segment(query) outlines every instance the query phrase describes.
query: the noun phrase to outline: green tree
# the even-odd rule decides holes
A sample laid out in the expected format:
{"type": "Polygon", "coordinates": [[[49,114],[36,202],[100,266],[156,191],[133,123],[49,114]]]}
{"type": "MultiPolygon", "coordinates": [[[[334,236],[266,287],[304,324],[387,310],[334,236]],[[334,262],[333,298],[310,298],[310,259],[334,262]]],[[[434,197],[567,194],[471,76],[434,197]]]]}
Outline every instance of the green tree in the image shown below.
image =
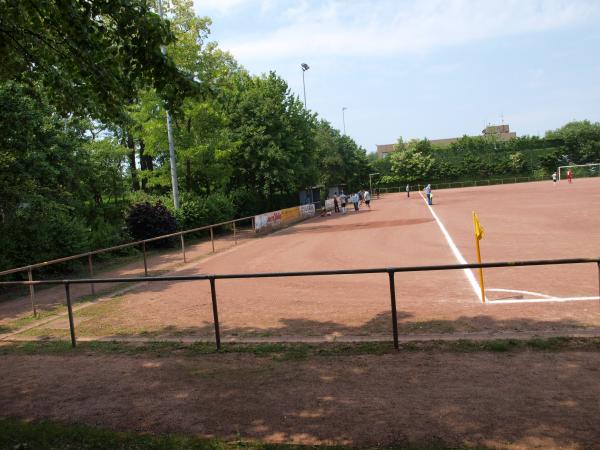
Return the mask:
{"type": "Polygon", "coordinates": [[[390,155],[393,176],[401,183],[411,183],[419,181],[424,181],[431,175],[435,160],[432,156],[418,151],[415,146],[410,145],[406,148],[395,152],[390,155]]]}
{"type": "Polygon", "coordinates": [[[271,197],[275,194],[291,194],[314,182],[314,149],[313,117],[303,106],[299,99],[291,94],[285,81],[272,72],[270,74],[257,77],[243,76],[239,78],[239,89],[235,94],[237,98],[234,107],[230,113],[230,122],[234,139],[240,143],[229,152],[229,162],[232,168],[231,186],[251,189],[266,197],[271,197]]]}
{"type": "Polygon", "coordinates": [[[347,135],[343,135],[326,121],[321,120],[317,123],[315,140],[316,146],[316,160],[319,174],[318,179],[320,184],[325,186],[346,185],[346,189],[351,191],[363,188],[368,180],[369,164],[365,150],[360,147],[347,135]]]}
{"type": "Polygon", "coordinates": [[[0,84],[0,249],[0,265],[5,268],[38,260],[50,259],[78,252],[87,248],[87,230],[82,216],[83,204],[92,197],[89,188],[82,180],[82,175],[91,172],[88,159],[79,136],[69,128],[69,123],[59,118],[53,109],[36,99],[26,95],[21,87],[14,82],[0,84]]]}
{"type": "Polygon", "coordinates": [[[571,122],[558,129],[546,132],[546,139],[553,139],[562,143],[561,148],[564,159],[569,161],[569,164],[582,164],[596,162],[600,162],[600,123],[592,123],[588,120],[571,122]]]}
{"type": "Polygon", "coordinates": [[[517,173],[522,172],[526,165],[525,160],[523,153],[519,152],[515,152],[508,155],[509,165],[512,172],[517,173]]]}
{"type": "Polygon", "coordinates": [[[169,58],[162,55],[159,46],[173,42],[174,36],[167,21],[163,21],[153,12],[145,0],[106,0],[102,1],[82,0],[24,0],[0,2],[0,52],[3,56],[3,63],[0,67],[0,80],[16,80],[34,89],[40,86],[53,105],[63,114],[76,114],[109,120],[122,119],[126,100],[141,87],[150,86],[173,106],[180,105],[184,97],[195,89],[195,83],[178,69],[169,58]]]}

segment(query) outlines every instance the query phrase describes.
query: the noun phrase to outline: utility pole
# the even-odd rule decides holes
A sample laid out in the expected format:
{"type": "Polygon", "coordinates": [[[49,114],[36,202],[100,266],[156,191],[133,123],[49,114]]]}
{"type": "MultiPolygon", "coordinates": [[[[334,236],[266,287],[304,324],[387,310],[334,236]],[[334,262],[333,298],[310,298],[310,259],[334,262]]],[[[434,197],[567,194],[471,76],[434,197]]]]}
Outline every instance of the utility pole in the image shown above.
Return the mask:
{"type": "Polygon", "coordinates": [[[349,109],[346,107],[342,107],[343,126],[343,134],[346,135],[345,120],[345,110],[349,109]]]}
{"type": "MultiPolygon", "coordinates": [[[[179,199],[178,181],[177,172],[173,133],[172,128],[172,122],[170,112],[167,107],[166,111],[168,142],[170,159],[170,163],[172,187],[173,199],[175,209],[179,209],[180,204],[179,199]]],[[[158,6],[158,10],[161,20],[163,19],[162,0],[157,0],[158,6]]],[[[166,46],[162,45],[161,50],[162,54],[166,56],[166,46]]]]}

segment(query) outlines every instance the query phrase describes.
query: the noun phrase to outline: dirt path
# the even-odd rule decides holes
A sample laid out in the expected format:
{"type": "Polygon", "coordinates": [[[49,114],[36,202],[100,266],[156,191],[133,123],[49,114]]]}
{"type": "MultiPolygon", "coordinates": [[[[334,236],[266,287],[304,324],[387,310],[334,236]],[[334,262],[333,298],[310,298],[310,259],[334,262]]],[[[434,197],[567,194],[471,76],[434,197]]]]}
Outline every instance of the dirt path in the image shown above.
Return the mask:
{"type": "MultiPolygon", "coordinates": [[[[169,251],[151,254],[147,257],[148,272],[149,276],[157,276],[170,270],[183,268],[201,258],[212,254],[212,246],[210,241],[203,241],[193,245],[186,244],[186,265],[183,261],[183,255],[180,247],[169,251]]],[[[0,324],[9,322],[22,316],[31,314],[31,302],[29,294],[9,300],[0,300],[0,324]]],[[[64,305],[65,299],[64,286],[59,286],[50,288],[36,288],[35,301],[38,311],[50,310],[58,306],[64,305]]],[[[125,263],[109,269],[96,272],[94,277],[111,277],[144,276],[144,270],[143,259],[141,255],[133,262],[125,263]]],[[[235,244],[233,236],[217,236],[215,240],[215,251],[219,252],[233,247],[235,244]]],[[[91,295],[91,289],[89,285],[71,285],[71,298],[75,300],[91,295]]],[[[113,283],[95,285],[95,294],[107,294],[122,288],[123,284],[113,283]]],[[[244,232],[239,234],[237,241],[238,245],[256,236],[252,233],[244,232]]]]}
{"type": "Polygon", "coordinates": [[[520,351],[505,353],[458,353],[438,351],[379,355],[323,357],[314,356],[298,361],[279,361],[273,358],[239,354],[155,357],[102,355],[91,352],[86,355],[4,355],[0,361],[0,415],[155,432],[181,432],[232,439],[238,438],[309,444],[334,443],[366,446],[435,443],[496,446],[504,448],[594,448],[600,440],[600,385],[599,381],[600,353],[520,351]]]}

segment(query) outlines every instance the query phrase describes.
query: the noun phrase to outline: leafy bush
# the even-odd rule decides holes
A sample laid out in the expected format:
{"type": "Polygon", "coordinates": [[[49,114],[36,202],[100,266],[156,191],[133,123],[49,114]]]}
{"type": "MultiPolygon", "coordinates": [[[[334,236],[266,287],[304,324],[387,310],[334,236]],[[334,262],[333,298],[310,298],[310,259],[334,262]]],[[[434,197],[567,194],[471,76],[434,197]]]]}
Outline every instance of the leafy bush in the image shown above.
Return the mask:
{"type": "Polygon", "coordinates": [[[113,246],[121,243],[126,240],[123,231],[124,222],[123,219],[114,222],[108,221],[101,217],[96,219],[91,223],[89,240],[91,249],[94,250],[113,246]]]}
{"type": "Polygon", "coordinates": [[[219,223],[231,220],[234,218],[234,208],[229,198],[222,194],[216,193],[218,194],[212,194],[204,199],[208,221],[212,224],[219,223]]]}
{"type": "Polygon", "coordinates": [[[187,195],[182,196],[180,208],[176,212],[177,225],[180,230],[186,230],[203,226],[208,225],[208,218],[204,199],[187,195]]]}
{"type": "MultiPolygon", "coordinates": [[[[0,246],[3,250],[1,263],[4,269],[58,258],[84,252],[89,250],[89,232],[83,220],[70,213],[69,209],[64,206],[48,202],[38,202],[22,205],[14,217],[0,228],[0,246]]],[[[59,270],[59,266],[51,266],[46,272],[59,270]]],[[[69,266],[73,263],[68,263],[63,268],[69,266]]]]}
{"type": "Polygon", "coordinates": [[[234,210],[236,218],[246,217],[262,213],[266,211],[266,203],[262,197],[255,192],[247,190],[240,189],[232,191],[229,195],[230,201],[234,210]]]}
{"type": "Polygon", "coordinates": [[[177,209],[176,216],[178,225],[181,230],[196,228],[204,226],[228,221],[234,219],[234,206],[229,198],[222,194],[213,194],[206,197],[196,197],[187,195],[182,197],[182,202],[178,211],[177,209]]]}
{"type": "MultiPolygon", "coordinates": [[[[132,205],[126,220],[127,226],[132,237],[137,240],[146,239],[158,236],[172,233],[177,231],[177,225],[174,217],[165,205],[158,201],[154,205],[148,202],[139,203],[132,205]]],[[[163,245],[167,244],[166,240],[157,241],[157,245],[163,245]]]]}
{"type": "Polygon", "coordinates": [[[129,193],[128,200],[129,204],[133,205],[137,204],[146,203],[155,204],[160,202],[163,205],[173,214],[175,210],[172,198],[170,195],[160,195],[148,193],[144,191],[141,190],[137,191],[133,191],[129,193]]]}

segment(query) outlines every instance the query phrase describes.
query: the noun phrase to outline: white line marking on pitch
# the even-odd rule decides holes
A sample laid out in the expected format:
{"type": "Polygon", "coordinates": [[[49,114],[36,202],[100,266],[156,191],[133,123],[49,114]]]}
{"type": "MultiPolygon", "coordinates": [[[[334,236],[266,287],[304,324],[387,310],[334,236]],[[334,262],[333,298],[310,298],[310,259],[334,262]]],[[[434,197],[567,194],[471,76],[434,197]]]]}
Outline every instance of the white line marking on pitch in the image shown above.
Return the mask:
{"type": "MultiPolygon", "coordinates": [[[[433,209],[428,203],[420,190],[419,193],[432,215],[436,221],[450,248],[455,257],[460,264],[467,264],[467,262],[460,252],[443,224],[433,209]]],[[[481,291],[480,287],[473,274],[471,270],[467,269],[463,269],[465,275],[467,279],[471,285],[475,294],[480,301],[484,302],[481,295],[481,291]]]]}
{"type": "Polygon", "coordinates": [[[600,300],[600,297],[567,297],[563,298],[555,297],[548,298],[541,298],[521,299],[499,300],[488,300],[487,303],[492,304],[527,303],[557,302],[578,301],[589,301],[600,300]]]}
{"type": "Polygon", "coordinates": [[[550,295],[548,295],[532,291],[519,290],[507,289],[493,288],[489,288],[485,291],[492,292],[498,292],[515,293],[522,294],[531,295],[548,299],[552,299],[557,298],[550,295]]]}

